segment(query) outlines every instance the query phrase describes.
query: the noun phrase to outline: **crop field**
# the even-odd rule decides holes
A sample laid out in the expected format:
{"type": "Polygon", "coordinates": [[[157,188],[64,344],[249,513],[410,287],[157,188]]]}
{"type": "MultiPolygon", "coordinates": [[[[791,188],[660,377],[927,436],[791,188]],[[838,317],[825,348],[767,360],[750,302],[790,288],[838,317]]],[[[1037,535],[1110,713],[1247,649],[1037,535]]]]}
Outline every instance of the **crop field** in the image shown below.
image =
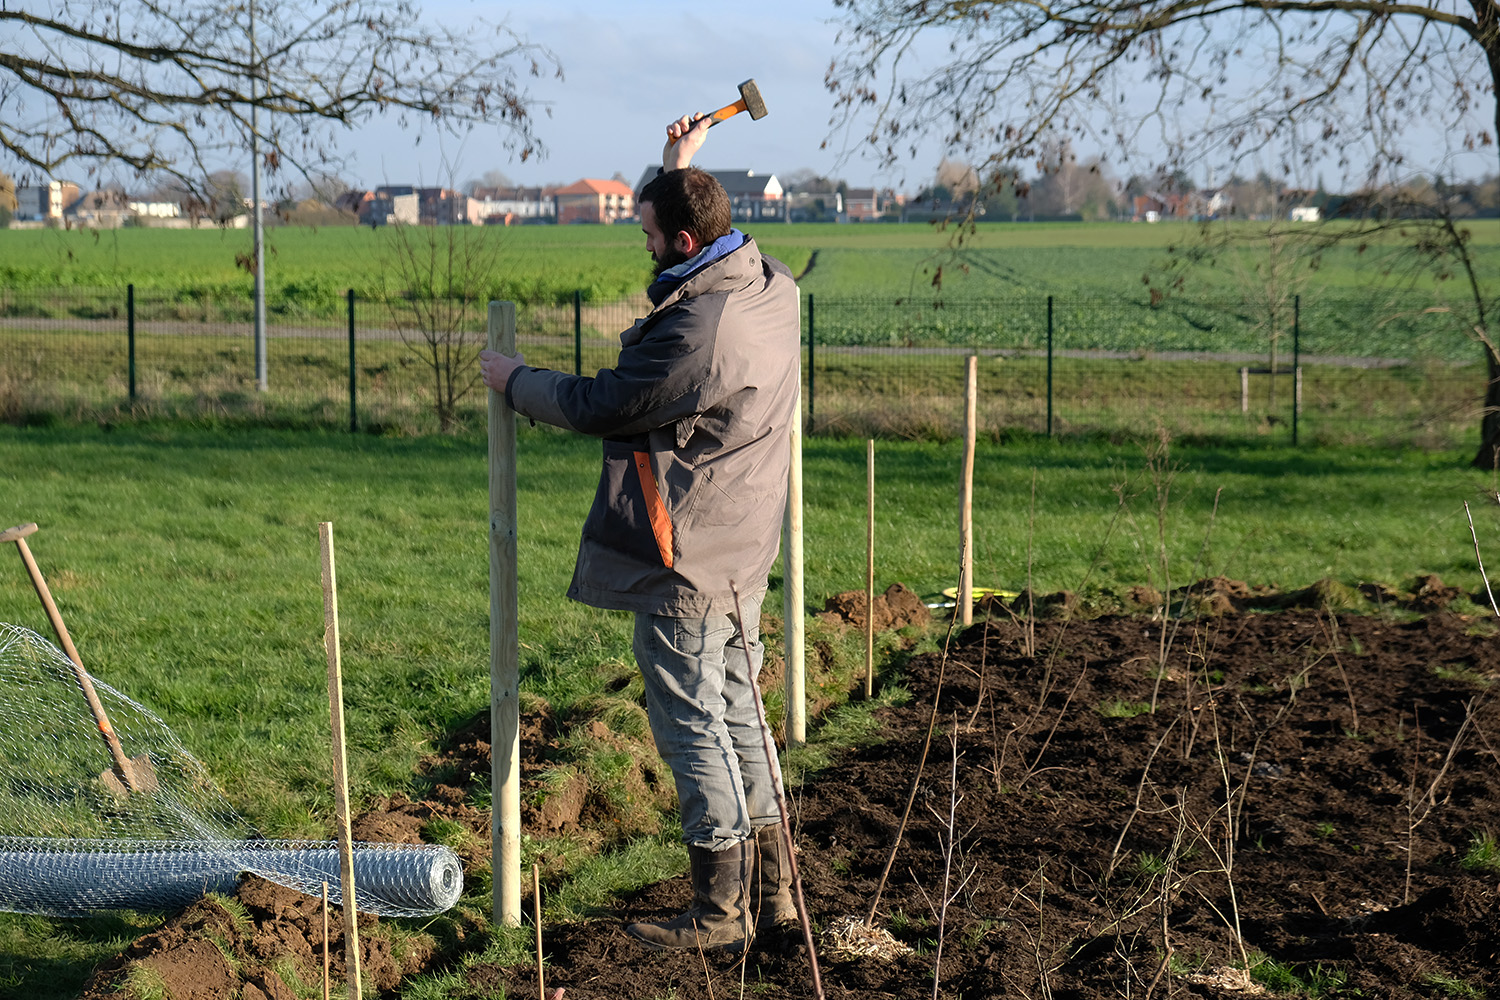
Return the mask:
{"type": "MultiPolygon", "coordinates": [[[[952,234],[924,223],[844,225],[766,224],[746,227],[765,250],[802,275],[804,291],[842,296],[880,295],[932,301],[932,276],[943,267],[942,298],[1006,298],[1014,294],[1115,295],[1140,286],[1145,275],[1163,266],[1195,239],[1195,225],[986,223],[957,250],[949,246],[952,234]]],[[[101,232],[0,230],[0,285],[11,290],[64,287],[161,288],[196,295],[249,295],[251,281],[244,262],[251,249],[249,231],[125,229],[101,232]]],[[[468,231],[464,234],[498,245],[501,265],[492,290],[497,297],[537,303],[570,301],[578,289],[587,301],[611,301],[638,292],[650,266],[638,228],[626,226],[529,226],[468,231]]],[[[307,314],[337,310],[330,304],[351,287],[364,298],[374,291],[374,275],[390,261],[392,231],[351,227],[274,227],[266,229],[267,295],[307,314]]],[[[1383,247],[1343,248],[1323,254],[1312,287],[1338,290],[1365,286],[1387,266],[1383,247]]],[[[1478,220],[1470,223],[1475,247],[1491,262],[1500,254],[1500,221],[1478,220]]],[[[1231,281],[1222,267],[1201,273],[1204,289],[1221,289],[1231,281]]]]}

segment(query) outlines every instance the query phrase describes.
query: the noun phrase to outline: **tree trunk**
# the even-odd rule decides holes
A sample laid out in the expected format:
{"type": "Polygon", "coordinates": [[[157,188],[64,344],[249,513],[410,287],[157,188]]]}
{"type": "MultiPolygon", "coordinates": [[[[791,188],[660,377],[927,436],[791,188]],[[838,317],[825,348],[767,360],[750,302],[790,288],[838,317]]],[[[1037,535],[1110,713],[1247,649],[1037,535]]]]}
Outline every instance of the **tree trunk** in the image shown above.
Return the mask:
{"type": "Polygon", "coordinates": [[[1481,423],[1481,445],[1471,465],[1477,468],[1489,471],[1500,469],[1500,357],[1487,346],[1486,353],[1488,380],[1484,398],[1484,406],[1481,423]]]}
{"type": "MultiPolygon", "coordinates": [[[[1486,338],[1489,332],[1485,309],[1485,299],[1475,290],[1477,317],[1481,335],[1486,335],[1485,346],[1488,376],[1481,422],[1481,443],[1472,465],[1483,470],[1494,471],[1500,468],[1500,360],[1497,356],[1493,340],[1486,338]]],[[[1500,6],[1476,0],[1472,3],[1480,29],[1477,39],[1484,49],[1491,74],[1492,88],[1500,86],[1500,6]]],[[[1500,135],[1500,102],[1495,102],[1495,129],[1500,135]]]]}

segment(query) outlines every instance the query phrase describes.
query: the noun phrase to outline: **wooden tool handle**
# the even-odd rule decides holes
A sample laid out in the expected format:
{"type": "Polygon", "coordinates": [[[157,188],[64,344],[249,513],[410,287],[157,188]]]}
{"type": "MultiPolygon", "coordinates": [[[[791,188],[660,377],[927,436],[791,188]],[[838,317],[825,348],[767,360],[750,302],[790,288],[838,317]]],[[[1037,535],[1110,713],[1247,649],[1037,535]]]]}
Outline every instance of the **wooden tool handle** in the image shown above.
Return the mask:
{"type": "Polygon", "coordinates": [[[138,783],[130,760],[125,753],[69,634],[45,581],[24,538],[37,530],[34,523],[5,531],[5,540],[14,540],[52,626],[73,668],[76,679],[84,694],[98,729],[107,745],[116,775],[128,790],[135,792],[142,790],[138,783]]]}

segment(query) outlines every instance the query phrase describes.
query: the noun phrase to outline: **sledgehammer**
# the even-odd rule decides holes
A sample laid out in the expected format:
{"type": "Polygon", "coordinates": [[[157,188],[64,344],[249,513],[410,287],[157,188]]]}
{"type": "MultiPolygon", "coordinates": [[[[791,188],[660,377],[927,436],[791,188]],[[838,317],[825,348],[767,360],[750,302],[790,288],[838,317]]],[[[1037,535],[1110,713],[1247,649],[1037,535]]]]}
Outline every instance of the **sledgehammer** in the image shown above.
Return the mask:
{"type": "Polygon", "coordinates": [[[716,125],[742,112],[748,112],[753,120],[759,120],[767,115],[767,109],[753,77],[739,85],[740,100],[717,110],[708,116],[710,120],[709,127],[716,125]]]}

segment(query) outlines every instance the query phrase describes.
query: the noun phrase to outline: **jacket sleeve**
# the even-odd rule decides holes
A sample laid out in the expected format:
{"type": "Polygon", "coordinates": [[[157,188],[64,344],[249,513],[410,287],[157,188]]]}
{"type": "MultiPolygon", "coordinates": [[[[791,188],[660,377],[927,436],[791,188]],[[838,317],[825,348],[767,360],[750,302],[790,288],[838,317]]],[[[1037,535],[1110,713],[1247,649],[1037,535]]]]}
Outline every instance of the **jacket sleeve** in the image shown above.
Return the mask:
{"type": "Polygon", "coordinates": [[[507,398],[514,409],[525,416],[593,436],[628,436],[665,426],[712,406],[725,391],[714,378],[717,333],[725,296],[698,296],[661,319],[638,342],[622,348],[617,365],[590,377],[539,369],[519,368],[507,386],[507,398]]]}

